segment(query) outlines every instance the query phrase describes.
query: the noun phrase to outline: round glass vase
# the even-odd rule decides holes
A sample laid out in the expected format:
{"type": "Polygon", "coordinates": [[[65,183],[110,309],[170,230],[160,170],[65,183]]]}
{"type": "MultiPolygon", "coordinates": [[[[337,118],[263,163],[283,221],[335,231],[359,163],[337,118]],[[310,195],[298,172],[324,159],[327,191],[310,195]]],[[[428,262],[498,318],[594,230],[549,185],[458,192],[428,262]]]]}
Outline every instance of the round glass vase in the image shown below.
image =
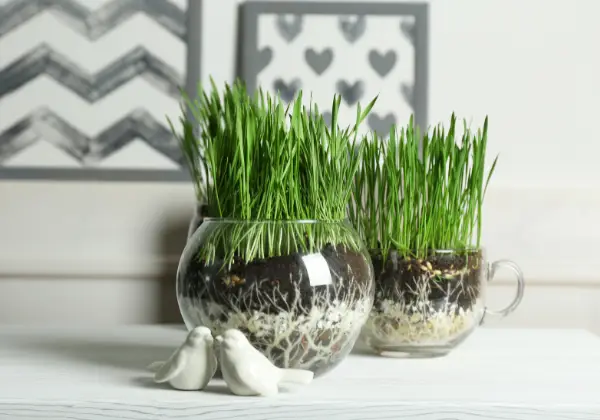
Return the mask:
{"type": "Polygon", "coordinates": [[[319,376],[340,363],[352,349],[371,310],[375,292],[373,269],[369,254],[355,230],[346,222],[299,221],[250,221],[204,218],[203,222],[188,240],[180,261],[177,276],[177,295],[180,311],[188,329],[198,326],[208,326],[215,336],[230,328],[237,328],[246,335],[252,345],[279,367],[307,369],[319,376]]]}
{"type": "Polygon", "coordinates": [[[374,352],[384,356],[432,357],[445,355],[465,340],[483,320],[486,313],[505,316],[512,312],[520,303],[523,296],[524,284],[523,274],[515,263],[507,260],[487,262],[484,249],[466,250],[434,250],[419,258],[403,254],[395,249],[384,254],[379,250],[370,251],[375,274],[376,289],[374,305],[363,330],[363,342],[374,352]],[[515,297],[509,306],[500,311],[491,311],[485,307],[486,286],[499,268],[509,268],[517,278],[517,289],[515,297]]]}

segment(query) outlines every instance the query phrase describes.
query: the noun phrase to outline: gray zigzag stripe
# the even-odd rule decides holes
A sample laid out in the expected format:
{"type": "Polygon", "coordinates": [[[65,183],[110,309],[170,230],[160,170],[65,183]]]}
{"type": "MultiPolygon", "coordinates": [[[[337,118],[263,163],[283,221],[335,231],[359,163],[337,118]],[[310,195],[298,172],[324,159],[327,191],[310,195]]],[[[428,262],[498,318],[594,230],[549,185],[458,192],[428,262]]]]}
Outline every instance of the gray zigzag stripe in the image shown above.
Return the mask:
{"type": "Polygon", "coordinates": [[[43,11],[51,8],[65,18],[75,30],[92,40],[99,38],[128,19],[137,12],[143,12],[155,20],[162,26],[179,38],[184,40],[186,32],[186,13],[177,6],[167,0],[114,0],[106,4],[97,10],[91,11],[74,0],[14,0],[4,6],[0,6],[0,37],[32,18],[43,11]]]}
{"type": "Polygon", "coordinates": [[[183,83],[183,77],[175,70],[141,47],[137,47],[119,58],[95,75],[91,75],[73,63],[66,57],[53,51],[46,45],[40,45],[0,71],[0,98],[18,89],[41,74],[46,74],[91,102],[97,101],[134,78],[141,75],[145,77],[161,90],[170,95],[178,98],[180,94],[180,87],[183,83]]]}
{"type": "Polygon", "coordinates": [[[149,145],[180,165],[183,161],[177,141],[169,130],[155,120],[147,111],[139,109],[126,116],[96,136],[91,138],[82,133],[59,116],[48,109],[43,108],[36,111],[0,134],[0,162],[4,161],[40,139],[50,142],[80,161],[83,166],[93,163],[97,163],[137,138],[141,138],[149,145]]]}

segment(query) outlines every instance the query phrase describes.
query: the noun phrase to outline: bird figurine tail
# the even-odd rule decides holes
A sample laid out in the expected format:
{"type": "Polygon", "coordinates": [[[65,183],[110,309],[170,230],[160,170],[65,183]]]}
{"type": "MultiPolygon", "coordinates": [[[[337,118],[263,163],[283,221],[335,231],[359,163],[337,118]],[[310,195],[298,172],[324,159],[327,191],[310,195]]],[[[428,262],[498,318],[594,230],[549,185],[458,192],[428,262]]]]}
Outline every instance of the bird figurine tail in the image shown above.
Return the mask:
{"type": "Polygon", "coordinates": [[[297,369],[283,369],[283,376],[280,382],[289,382],[299,384],[309,384],[313,380],[314,374],[312,371],[297,369]]]}
{"type": "Polygon", "coordinates": [[[145,368],[148,370],[152,372],[156,372],[157,371],[163,366],[164,362],[162,361],[156,361],[151,363],[145,368]]]}

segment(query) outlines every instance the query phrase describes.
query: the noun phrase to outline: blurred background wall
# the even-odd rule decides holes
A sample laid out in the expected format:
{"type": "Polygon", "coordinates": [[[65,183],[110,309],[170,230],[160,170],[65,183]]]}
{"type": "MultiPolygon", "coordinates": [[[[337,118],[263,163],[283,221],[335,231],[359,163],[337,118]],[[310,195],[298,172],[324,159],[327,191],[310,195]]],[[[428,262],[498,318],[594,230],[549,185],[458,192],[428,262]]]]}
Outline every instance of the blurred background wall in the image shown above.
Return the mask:
{"type": "MultiPolygon", "coordinates": [[[[600,333],[600,245],[600,167],[597,163],[600,139],[595,123],[600,93],[600,28],[596,22],[600,7],[597,0],[430,0],[429,122],[446,121],[452,111],[477,123],[490,115],[490,154],[500,153],[499,163],[489,189],[485,208],[484,241],[490,259],[511,258],[521,265],[528,281],[524,301],[514,314],[493,326],[586,328],[600,333]]],[[[194,204],[193,187],[181,182],[85,182],[0,180],[0,323],[73,323],[106,324],[180,321],[174,295],[174,273],[194,204]]],[[[201,67],[205,83],[210,75],[219,83],[232,80],[235,73],[237,1],[204,0],[202,23],[203,41],[201,67]]],[[[171,50],[174,66],[183,68],[184,49],[151,19],[136,14],[137,23],[128,22],[112,32],[126,43],[132,38],[154,50],[171,50]]],[[[60,30],[60,22],[32,20],[17,34],[25,49],[33,47],[41,29],[55,42],[71,43],[77,33],[60,30]]],[[[488,292],[490,307],[505,305],[514,293],[510,279],[501,273],[488,292]]],[[[142,99],[155,113],[177,111],[176,99],[156,97],[142,99]]],[[[11,107],[26,107],[58,87],[49,85],[13,100],[11,107]]],[[[98,55],[81,52],[73,60],[101,67],[98,55]]],[[[7,51],[18,47],[7,42],[10,33],[0,38],[0,63],[4,63],[7,51]]],[[[91,109],[87,115],[91,122],[104,117],[91,109]]],[[[41,149],[38,156],[48,158],[50,151],[41,149]]],[[[4,122],[0,106],[0,125],[4,122]]]]}

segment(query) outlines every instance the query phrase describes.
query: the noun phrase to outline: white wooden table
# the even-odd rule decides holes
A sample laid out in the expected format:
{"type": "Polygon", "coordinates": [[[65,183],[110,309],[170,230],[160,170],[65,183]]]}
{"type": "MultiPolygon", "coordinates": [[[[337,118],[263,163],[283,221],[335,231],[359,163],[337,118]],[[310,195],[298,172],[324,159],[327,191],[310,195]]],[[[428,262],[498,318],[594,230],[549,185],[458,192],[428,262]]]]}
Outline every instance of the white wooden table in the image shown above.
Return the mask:
{"type": "Polygon", "coordinates": [[[382,358],[354,355],[328,374],[315,380],[310,386],[285,391],[275,398],[237,397],[230,395],[221,380],[215,380],[206,392],[182,392],[155,385],[145,367],[149,362],[166,358],[186,334],[182,327],[154,326],[133,326],[100,329],[0,327],[0,419],[62,419],[81,420],[108,419],[279,419],[355,419],[407,419],[430,420],[470,419],[551,420],[600,420],[600,338],[587,332],[571,330],[510,330],[480,329],[462,346],[445,358],[415,360],[382,358]]]}

